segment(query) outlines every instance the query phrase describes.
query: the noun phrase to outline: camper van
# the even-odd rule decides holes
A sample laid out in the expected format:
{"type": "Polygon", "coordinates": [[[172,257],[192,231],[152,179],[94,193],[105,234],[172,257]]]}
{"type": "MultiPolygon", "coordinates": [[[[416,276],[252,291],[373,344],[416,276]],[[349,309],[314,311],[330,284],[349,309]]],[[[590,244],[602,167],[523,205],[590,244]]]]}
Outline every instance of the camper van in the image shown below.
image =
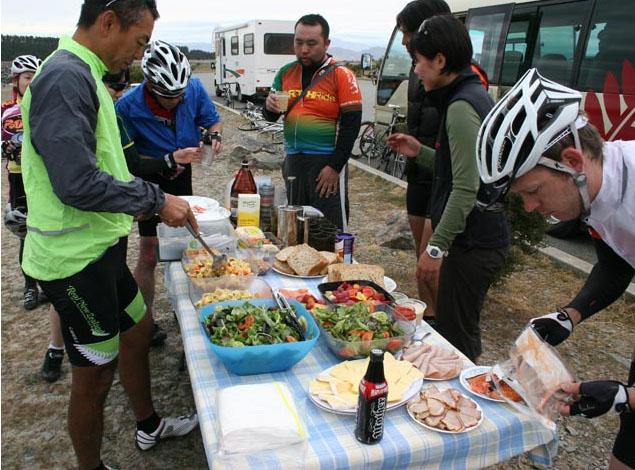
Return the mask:
{"type": "MultiPolygon", "coordinates": [[[[635,140],[635,27],[635,9],[629,7],[621,0],[516,0],[514,4],[506,0],[448,0],[454,14],[465,22],[473,44],[474,58],[487,73],[490,85],[489,92],[496,101],[531,67],[535,67],[546,77],[584,92],[583,108],[605,140],[635,140]]],[[[407,107],[407,83],[412,60],[402,42],[402,34],[396,27],[389,42],[378,78],[376,100],[376,121],[379,126],[388,126],[392,113],[389,104],[401,105],[402,113],[407,107]]]]}
{"type": "Polygon", "coordinates": [[[252,20],[239,24],[215,29],[213,33],[216,55],[214,82],[216,95],[221,96],[225,87],[230,87],[231,92],[238,100],[243,101],[248,97],[264,97],[268,94],[277,71],[284,65],[296,59],[294,52],[294,21],[270,20],[252,20]]]}

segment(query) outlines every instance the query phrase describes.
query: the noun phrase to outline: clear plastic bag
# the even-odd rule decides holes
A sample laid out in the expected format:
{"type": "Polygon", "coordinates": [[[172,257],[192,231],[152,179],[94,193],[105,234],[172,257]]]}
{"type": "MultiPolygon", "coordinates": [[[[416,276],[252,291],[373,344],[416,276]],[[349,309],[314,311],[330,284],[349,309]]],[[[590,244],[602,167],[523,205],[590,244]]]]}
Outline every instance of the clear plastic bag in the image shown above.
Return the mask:
{"type": "Polygon", "coordinates": [[[216,433],[218,446],[214,453],[213,468],[244,468],[247,457],[252,465],[255,458],[262,467],[275,463],[284,467],[299,468],[298,463],[303,461],[308,449],[309,432],[303,417],[305,413],[306,401],[296,402],[288,386],[280,381],[258,384],[240,385],[218,390],[216,396],[216,433]]]}
{"type": "Polygon", "coordinates": [[[560,391],[560,384],[575,381],[574,375],[567,366],[555,348],[547,343],[528,325],[515,341],[510,350],[509,360],[497,364],[492,368],[492,373],[505,382],[524,399],[524,403],[515,402],[507,398],[500,383],[494,380],[497,390],[506,401],[516,409],[537,419],[545,426],[554,431],[556,427],[555,421],[563,404],[568,404],[572,402],[572,395],[560,391]]]}

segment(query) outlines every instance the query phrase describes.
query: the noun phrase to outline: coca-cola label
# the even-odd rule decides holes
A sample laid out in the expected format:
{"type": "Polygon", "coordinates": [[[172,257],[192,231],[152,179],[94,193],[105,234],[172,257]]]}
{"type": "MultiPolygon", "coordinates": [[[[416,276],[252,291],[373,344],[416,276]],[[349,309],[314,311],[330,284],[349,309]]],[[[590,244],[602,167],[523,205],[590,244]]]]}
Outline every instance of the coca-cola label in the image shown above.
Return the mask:
{"type": "Polygon", "coordinates": [[[388,391],[388,386],[386,381],[380,382],[379,383],[367,382],[365,378],[360,381],[359,393],[364,396],[367,400],[371,400],[379,396],[387,395],[388,391]]]}

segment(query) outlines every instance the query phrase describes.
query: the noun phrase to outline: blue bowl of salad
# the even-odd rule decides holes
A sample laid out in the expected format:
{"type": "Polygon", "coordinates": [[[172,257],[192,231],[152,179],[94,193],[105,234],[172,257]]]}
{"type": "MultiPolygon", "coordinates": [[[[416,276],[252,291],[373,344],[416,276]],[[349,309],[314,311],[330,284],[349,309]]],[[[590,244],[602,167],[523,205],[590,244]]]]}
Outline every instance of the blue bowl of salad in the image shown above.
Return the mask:
{"type": "Polygon", "coordinates": [[[320,335],[320,330],[312,317],[302,304],[294,300],[287,300],[295,311],[305,338],[301,340],[297,330],[286,318],[273,299],[252,299],[212,303],[202,308],[200,314],[201,324],[209,346],[228,369],[238,375],[249,375],[278,372],[289,369],[303,359],[316,343],[320,335]]]}

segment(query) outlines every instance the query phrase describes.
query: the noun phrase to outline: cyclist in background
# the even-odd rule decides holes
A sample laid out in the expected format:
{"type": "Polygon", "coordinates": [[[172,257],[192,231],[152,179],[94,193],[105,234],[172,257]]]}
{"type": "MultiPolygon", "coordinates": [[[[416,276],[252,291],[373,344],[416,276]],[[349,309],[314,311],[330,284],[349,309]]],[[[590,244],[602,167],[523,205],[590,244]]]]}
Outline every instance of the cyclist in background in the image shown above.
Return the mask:
{"type": "Polygon", "coordinates": [[[355,75],[346,67],[338,65],[333,57],[326,52],[330,44],[328,23],[321,15],[309,14],[301,17],[296,23],[294,30],[294,49],[297,60],[282,67],[276,74],[272,87],[272,93],[268,95],[263,112],[265,119],[276,122],[282,113],[273,90],[289,92],[289,102],[284,121],[284,145],[286,155],[283,164],[282,172],[287,184],[287,194],[293,193],[294,199],[290,204],[315,206],[337,227],[347,232],[349,207],[348,192],[347,162],[360,129],[362,109],[362,97],[355,75]],[[296,106],[292,104],[303,92],[307,92],[296,106]],[[296,176],[293,189],[289,183],[289,176],[296,176]]]}
{"type": "MultiPolygon", "coordinates": [[[[546,216],[560,220],[582,219],[589,225],[598,258],[583,288],[574,299],[561,309],[530,320],[536,331],[550,344],[558,345],[571,334],[573,327],[608,306],[624,293],[635,272],[635,141],[603,142],[597,129],[580,113],[581,93],[544,78],[534,69],[530,69],[496,106],[483,122],[477,143],[477,159],[480,177],[493,188],[488,194],[481,194],[479,201],[482,207],[497,202],[511,189],[522,197],[527,211],[537,211],[546,216]]],[[[620,428],[614,445],[609,468],[613,470],[635,468],[635,357],[634,350],[626,385],[616,381],[601,381],[561,385],[562,391],[579,395],[579,400],[562,411],[564,415],[581,415],[590,418],[607,413],[620,413],[620,428]]]]}
{"type": "MultiPolygon", "coordinates": [[[[407,178],[406,207],[410,226],[415,242],[415,251],[418,261],[432,234],[432,228],[428,206],[432,190],[433,180],[433,170],[416,163],[414,159],[407,158],[405,171],[407,178]]],[[[437,108],[429,99],[413,65],[410,71],[408,86],[408,104],[407,119],[408,133],[430,148],[434,147],[440,123],[440,117],[437,108]]],[[[445,0],[412,0],[397,14],[396,23],[402,34],[402,43],[410,52],[410,41],[424,20],[436,14],[450,13],[450,9],[445,0]]],[[[424,319],[431,325],[436,327],[436,301],[438,286],[427,282],[417,278],[419,298],[427,304],[424,319]]]]}
{"type": "MultiPolygon", "coordinates": [[[[2,103],[2,154],[7,160],[10,202],[5,215],[5,226],[20,238],[19,257],[20,265],[22,260],[26,230],[26,217],[28,208],[22,179],[21,160],[21,152],[23,129],[20,105],[26,89],[37,69],[41,64],[41,60],[33,55],[21,55],[14,59],[11,66],[13,93],[13,100],[2,103]]],[[[24,300],[24,309],[29,310],[35,309],[43,299],[39,299],[43,294],[38,291],[37,281],[22,271],[25,279],[24,300]]]]}
{"type": "Polygon", "coordinates": [[[411,158],[428,168],[434,168],[435,177],[430,203],[430,209],[433,233],[417,264],[417,277],[433,283],[438,279],[437,318],[437,331],[474,362],[481,355],[480,313],[491,282],[503,267],[509,242],[509,234],[502,206],[482,213],[475,207],[480,181],[474,155],[476,137],[482,121],[494,105],[478,75],[471,70],[472,45],[466,27],[451,14],[442,14],[425,20],[410,41],[410,49],[416,62],[415,70],[422,82],[430,99],[438,108],[441,118],[438,141],[435,149],[424,146],[413,136],[397,133],[390,136],[387,142],[393,150],[411,158]]]}
{"type": "MultiPolygon", "coordinates": [[[[142,158],[152,158],[159,168],[151,174],[143,174],[144,179],[157,184],[162,190],[175,195],[192,195],[192,173],[191,162],[199,162],[201,158],[201,126],[213,137],[212,148],[217,155],[222,150],[222,128],[219,115],[211,99],[198,78],[191,78],[191,68],[188,60],[178,48],[160,40],[150,42],[142,58],[143,83],[129,91],[117,101],[116,108],[124,150],[133,143],[142,158]]],[[[143,294],[148,310],[151,316],[155,290],[155,280],[157,232],[158,216],[147,220],[139,220],[140,250],[134,276],[143,294]]],[[[152,345],[162,344],[168,334],[155,322],[152,345]]],[[[139,169],[131,168],[133,173],[139,169]]]]}

